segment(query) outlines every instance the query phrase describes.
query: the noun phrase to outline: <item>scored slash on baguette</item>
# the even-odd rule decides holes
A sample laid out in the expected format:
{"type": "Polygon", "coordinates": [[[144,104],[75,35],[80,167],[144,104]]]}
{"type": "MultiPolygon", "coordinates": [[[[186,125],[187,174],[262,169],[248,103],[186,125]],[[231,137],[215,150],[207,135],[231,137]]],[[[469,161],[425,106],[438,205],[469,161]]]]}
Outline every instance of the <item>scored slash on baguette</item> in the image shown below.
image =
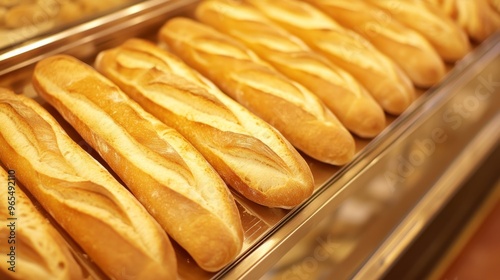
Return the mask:
{"type": "Polygon", "coordinates": [[[222,179],[194,147],[185,140],[178,132],[161,122],[145,111],[125,94],[115,85],[91,67],[69,56],[60,55],[43,59],[36,66],[33,77],[33,84],[38,93],[58,110],[61,114],[102,157],[171,237],[190,254],[200,267],[209,271],[217,271],[230,262],[239,254],[243,241],[243,230],[234,199],[222,179]]]}
{"type": "Polygon", "coordinates": [[[439,82],[444,76],[446,72],[444,62],[429,42],[417,32],[405,26],[399,22],[392,16],[384,11],[364,0],[308,0],[316,5],[327,14],[340,24],[358,33],[372,43],[376,48],[389,57],[400,66],[416,86],[423,87],[429,87],[439,82]]]}
{"type": "Polygon", "coordinates": [[[151,279],[157,278],[168,279],[175,279],[177,275],[175,253],[167,235],[132,195],[121,185],[93,158],[85,152],[67,135],[53,117],[34,100],[7,90],[0,90],[0,159],[8,168],[16,171],[16,177],[65,231],[75,240],[96,264],[110,277],[116,279],[128,279],[132,278],[151,279]]]}
{"type": "Polygon", "coordinates": [[[349,73],[365,87],[386,112],[396,115],[401,114],[415,99],[415,91],[409,78],[393,61],[379,51],[368,41],[356,33],[342,27],[330,17],[306,2],[293,0],[245,0],[273,21],[301,39],[313,49],[318,52],[349,73]]]}
{"type": "Polygon", "coordinates": [[[282,73],[303,85],[319,97],[345,126],[349,130],[360,137],[375,137],[385,126],[385,116],[382,108],[373,98],[352,76],[323,57],[314,52],[304,43],[299,39],[273,23],[257,10],[247,4],[230,0],[211,0],[200,3],[195,10],[197,19],[239,40],[282,73]]]}
{"type": "Polygon", "coordinates": [[[210,79],[227,94],[278,130],[297,148],[313,158],[330,164],[341,165],[348,163],[353,157],[355,152],[355,145],[353,137],[347,130],[316,96],[301,85],[287,78],[265,63],[262,63],[252,51],[234,39],[217,31],[210,27],[186,18],[175,18],[168,21],[161,29],[159,33],[160,40],[167,44],[171,50],[188,64],[210,79]]]}
{"type": "Polygon", "coordinates": [[[464,57],[470,51],[471,46],[466,33],[449,17],[441,10],[422,0],[367,0],[371,3],[384,10],[390,16],[414,30],[427,39],[442,58],[448,62],[454,62],[464,57]]]}
{"type": "Polygon", "coordinates": [[[11,250],[11,246],[15,248],[14,252],[16,256],[15,265],[9,264],[10,257],[0,265],[0,276],[5,275],[5,276],[15,274],[17,279],[32,279],[77,280],[85,279],[82,269],[71,252],[63,237],[59,233],[39,211],[25,193],[24,193],[18,180],[9,180],[7,172],[0,166],[0,184],[3,188],[0,192],[0,200],[9,203],[14,209],[12,212],[8,211],[8,207],[0,207],[0,218],[7,223],[7,226],[0,227],[0,239],[3,240],[0,244],[0,251],[4,254],[9,254],[11,250]],[[12,195],[8,194],[8,190],[7,186],[13,186],[12,195]],[[14,238],[10,238],[12,235],[11,231],[15,232],[14,238]],[[8,270],[9,267],[13,267],[14,271],[8,270]],[[10,222],[13,222],[14,226],[10,227],[10,222]],[[13,196],[15,200],[8,199],[13,196]]]}
{"type": "Polygon", "coordinates": [[[126,93],[159,119],[178,130],[198,149],[219,173],[229,185],[249,199],[264,206],[290,208],[296,206],[310,196],[314,187],[311,171],[302,157],[276,130],[222,93],[214,85],[173,55],[147,41],[136,39],[130,39],[120,46],[100,53],[96,60],[96,68],[122,88],[126,93]]]}
{"type": "Polygon", "coordinates": [[[500,1],[496,0],[475,0],[471,1],[457,0],[424,0],[427,2],[438,8],[451,18],[466,32],[470,39],[476,42],[481,42],[483,41],[494,33],[500,31],[500,1]]]}

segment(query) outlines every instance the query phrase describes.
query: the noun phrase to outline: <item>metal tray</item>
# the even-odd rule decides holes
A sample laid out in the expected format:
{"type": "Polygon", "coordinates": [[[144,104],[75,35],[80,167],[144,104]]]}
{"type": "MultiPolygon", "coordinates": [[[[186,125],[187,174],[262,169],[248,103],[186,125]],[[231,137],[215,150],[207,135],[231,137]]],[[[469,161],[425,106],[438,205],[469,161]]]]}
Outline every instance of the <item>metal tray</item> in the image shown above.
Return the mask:
{"type": "MultiPolygon", "coordinates": [[[[407,111],[397,118],[388,116],[388,125],[382,133],[373,140],[356,139],[357,154],[354,160],[346,166],[337,167],[321,163],[305,156],[314,176],[315,182],[315,193],[307,201],[292,210],[272,209],[257,205],[236,194],[236,198],[245,230],[245,240],[242,252],[234,262],[217,273],[207,273],[198,268],[182,249],[177,248],[180,275],[181,279],[240,278],[255,279],[265,274],[289,250],[310,231],[309,227],[318,223],[326,217],[333,217],[347,199],[368,189],[380,178],[374,173],[384,156],[411,152],[411,147],[392,148],[409,137],[409,133],[424,122],[429,114],[441,107],[454,93],[449,89],[462,79],[461,73],[478,64],[477,59],[486,56],[494,48],[498,54],[499,35],[484,44],[453,69],[442,84],[426,92],[419,91],[420,97],[407,111]]],[[[69,54],[91,64],[99,51],[116,46],[131,37],[140,37],[155,41],[157,32],[162,24],[171,17],[181,15],[188,16],[198,0],[149,0],[123,9],[75,26],[57,33],[49,34],[30,43],[0,54],[0,86],[7,87],[32,97],[50,110],[58,119],[72,137],[94,157],[100,158],[57,113],[41,99],[37,97],[30,84],[30,78],[34,65],[43,58],[60,53],[69,54]]],[[[106,278],[86,257],[83,253],[76,250],[92,274],[98,278],[106,278]]],[[[398,193],[386,190],[387,199],[411,209],[413,204],[398,200],[398,193]]],[[[338,228],[340,233],[349,234],[340,222],[338,228]]],[[[350,271],[358,266],[353,266],[345,271],[350,271]]],[[[384,228],[397,226],[392,223],[384,228]]],[[[324,223],[336,223],[335,219],[324,223]]]]}

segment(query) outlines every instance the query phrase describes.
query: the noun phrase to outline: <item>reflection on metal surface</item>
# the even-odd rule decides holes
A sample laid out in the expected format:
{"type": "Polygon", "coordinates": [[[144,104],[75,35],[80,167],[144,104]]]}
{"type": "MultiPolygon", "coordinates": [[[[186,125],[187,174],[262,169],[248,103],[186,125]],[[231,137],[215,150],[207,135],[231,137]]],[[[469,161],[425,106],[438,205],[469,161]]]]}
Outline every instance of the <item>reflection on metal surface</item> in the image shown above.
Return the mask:
{"type": "Polygon", "coordinates": [[[365,279],[374,275],[381,276],[400,255],[406,247],[421,231],[427,222],[440,210],[456,191],[458,187],[474,169],[480,162],[495,146],[500,138],[500,114],[497,114],[495,118],[485,125],[483,129],[479,132],[471,142],[465,146],[463,151],[459,151],[457,156],[447,169],[420,201],[405,218],[403,222],[396,228],[387,241],[383,243],[371,259],[360,271],[354,279],[365,279]]]}

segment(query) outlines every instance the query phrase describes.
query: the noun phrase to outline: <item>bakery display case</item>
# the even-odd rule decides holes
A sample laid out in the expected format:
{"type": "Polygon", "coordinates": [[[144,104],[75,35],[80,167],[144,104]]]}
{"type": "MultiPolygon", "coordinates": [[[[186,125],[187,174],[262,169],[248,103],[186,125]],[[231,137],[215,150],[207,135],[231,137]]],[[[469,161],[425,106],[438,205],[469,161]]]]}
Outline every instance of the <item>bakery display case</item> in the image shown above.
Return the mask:
{"type": "MultiPolygon", "coordinates": [[[[254,203],[234,192],[244,231],[243,249],[236,259],[218,272],[210,273],[201,270],[185,251],[176,246],[180,279],[378,279],[390,274],[399,265],[403,266],[407,254],[441,214],[451,206],[464,189],[464,184],[482,170],[485,163],[499,166],[498,153],[500,138],[500,34],[496,33],[478,45],[455,65],[448,65],[445,79],[430,89],[417,90],[418,98],[400,116],[387,115],[387,126],[377,137],[370,139],[355,138],[357,153],[351,162],[341,167],[325,164],[303,155],[313,174],[315,188],[310,198],[292,209],[269,208],[254,203]]],[[[117,46],[133,36],[156,42],[158,30],[167,20],[176,16],[191,16],[198,0],[150,0],[121,2],[115,7],[57,29],[48,29],[37,35],[2,48],[0,52],[0,85],[33,98],[43,105],[47,105],[36,93],[31,83],[31,77],[36,62],[55,54],[69,54],[91,65],[99,52],[117,46]]],[[[97,279],[107,279],[100,269],[68,238],[68,242],[91,275],[97,279]]],[[[55,111],[53,112],[77,143],[99,160],[99,156],[55,111]]],[[[498,177],[489,171],[488,176],[498,177]]],[[[485,189],[477,186],[477,192],[485,189]]]]}

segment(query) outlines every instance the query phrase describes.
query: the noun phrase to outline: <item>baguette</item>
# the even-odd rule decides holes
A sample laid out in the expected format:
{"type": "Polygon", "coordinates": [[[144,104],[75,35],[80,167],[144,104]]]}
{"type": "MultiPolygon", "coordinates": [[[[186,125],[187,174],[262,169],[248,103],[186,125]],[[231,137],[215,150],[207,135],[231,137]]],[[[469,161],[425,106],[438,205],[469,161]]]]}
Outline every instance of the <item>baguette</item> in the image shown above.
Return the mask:
{"type": "Polygon", "coordinates": [[[118,85],[131,97],[159,119],[180,132],[200,151],[230,186],[247,198],[257,203],[270,207],[290,208],[296,206],[311,195],[314,187],[312,174],[306,162],[294,148],[272,127],[221,92],[212,84],[173,55],[146,41],[138,39],[130,39],[117,48],[105,51],[99,54],[96,60],[96,68],[118,85]]]}
{"type": "Polygon", "coordinates": [[[500,11],[496,10],[498,7],[498,0],[496,4],[493,2],[497,0],[476,0],[472,1],[454,0],[426,0],[441,9],[450,17],[459,24],[473,41],[479,42],[483,41],[494,33],[500,31],[500,11]]]}
{"type": "Polygon", "coordinates": [[[185,140],[178,132],[162,123],[145,111],[112,83],[91,67],[69,56],[60,55],[47,58],[39,62],[35,68],[33,76],[33,84],[37,92],[58,110],[61,114],[100,155],[172,238],[190,254],[200,267],[208,271],[217,271],[230,262],[239,254],[243,241],[243,232],[240,218],[234,199],[222,179],[194,147],[185,140]]]}
{"type": "Polygon", "coordinates": [[[21,95],[16,95],[10,91],[2,89],[0,95],[0,158],[6,168],[15,170],[16,176],[42,206],[108,276],[115,279],[175,279],[177,272],[175,253],[167,235],[132,195],[121,185],[94,159],[72,140],[68,136],[52,116],[33,100],[21,95]]]}
{"type": "Polygon", "coordinates": [[[209,27],[186,18],[175,18],[170,20],[161,28],[159,36],[161,41],[165,42],[172,50],[186,62],[216,83],[221,89],[241,104],[276,128],[297,148],[313,158],[330,164],[339,165],[345,164],[353,158],[355,150],[355,145],[353,137],[347,130],[316,96],[299,84],[288,79],[279,73],[275,69],[263,62],[251,51],[235,40],[209,27]]]}
{"type": "Polygon", "coordinates": [[[7,261],[2,262],[0,269],[4,275],[10,279],[43,279],[66,280],[72,279],[76,280],[85,279],[82,269],[70,251],[62,236],[36,208],[21,188],[16,178],[15,170],[9,170],[9,174],[0,166],[0,184],[2,188],[0,195],[0,201],[9,203],[12,208],[5,206],[0,208],[0,216],[2,221],[6,221],[7,225],[0,227],[0,250],[3,254],[7,254],[7,261]]]}
{"type": "Polygon", "coordinates": [[[364,0],[308,0],[316,5],[340,24],[356,32],[371,42],[377,48],[398,64],[417,87],[429,87],[441,81],[446,72],[444,62],[433,47],[425,38],[415,31],[403,25],[388,14],[375,6],[364,0]]]}
{"type": "Polygon", "coordinates": [[[321,99],[336,116],[348,130],[361,137],[375,137],[385,126],[385,116],[382,108],[369,94],[351,75],[311,50],[308,46],[299,39],[273,23],[255,9],[246,4],[232,0],[203,1],[196,9],[196,15],[197,19],[239,40],[278,70],[289,78],[302,84],[321,99]]]}
{"type": "Polygon", "coordinates": [[[268,0],[246,0],[273,21],[289,31],[299,37],[311,47],[321,53],[335,64],[347,71],[365,87],[386,112],[396,115],[400,114],[411,104],[415,97],[414,89],[410,80],[394,62],[380,52],[369,42],[357,34],[342,27],[328,16],[309,4],[301,1],[285,0],[274,1],[268,0]]]}
{"type": "Polygon", "coordinates": [[[441,10],[421,0],[369,0],[369,2],[384,10],[386,13],[405,25],[413,29],[428,40],[440,56],[447,62],[454,62],[462,58],[472,49],[466,33],[449,17],[441,10]]]}

